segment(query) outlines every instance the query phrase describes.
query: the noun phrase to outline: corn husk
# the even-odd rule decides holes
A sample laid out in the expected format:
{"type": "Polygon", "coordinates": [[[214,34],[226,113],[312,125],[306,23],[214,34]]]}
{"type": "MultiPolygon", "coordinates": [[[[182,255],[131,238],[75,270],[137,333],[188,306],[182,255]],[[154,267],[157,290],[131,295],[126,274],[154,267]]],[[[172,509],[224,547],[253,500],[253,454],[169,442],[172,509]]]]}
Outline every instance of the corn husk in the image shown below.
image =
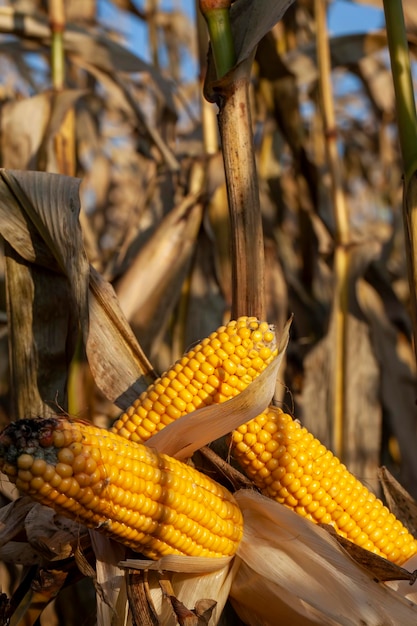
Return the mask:
{"type": "Polygon", "coordinates": [[[283,506],[254,492],[243,490],[235,494],[244,516],[244,535],[237,554],[240,564],[231,588],[231,598],[236,611],[244,621],[252,626],[274,626],[278,623],[308,626],[312,624],[350,626],[365,624],[369,626],[392,626],[400,624],[415,624],[417,619],[417,606],[394,591],[387,584],[376,581],[372,575],[354,561],[327,531],[283,506]]]}

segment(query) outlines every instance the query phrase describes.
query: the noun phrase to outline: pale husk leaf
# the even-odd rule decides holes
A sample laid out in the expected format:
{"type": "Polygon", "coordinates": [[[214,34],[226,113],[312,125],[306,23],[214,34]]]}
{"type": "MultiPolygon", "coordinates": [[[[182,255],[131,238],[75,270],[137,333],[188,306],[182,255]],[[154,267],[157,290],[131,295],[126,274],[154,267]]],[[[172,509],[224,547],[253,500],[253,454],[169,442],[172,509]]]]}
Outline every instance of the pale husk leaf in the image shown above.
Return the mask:
{"type": "Polygon", "coordinates": [[[116,613],[115,608],[118,601],[120,592],[124,584],[124,572],[118,565],[119,561],[124,558],[126,550],[124,546],[115,542],[95,531],[89,531],[93,549],[96,557],[96,564],[95,585],[98,592],[96,597],[97,601],[97,623],[103,626],[110,624],[114,626],[120,626],[125,623],[125,613],[127,609],[127,603],[125,602],[124,610],[118,605],[119,614],[116,613]]]}
{"type": "Polygon", "coordinates": [[[239,571],[230,591],[237,613],[242,605],[242,614],[255,615],[251,624],[276,625],[279,621],[283,603],[299,616],[291,624],[306,625],[316,622],[323,625],[357,626],[360,622],[372,626],[406,624],[414,624],[417,614],[417,605],[405,600],[382,583],[378,583],[351,559],[332,537],[322,528],[274,501],[247,490],[242,490],[235,494],[244,516],[244,536],[236,554],[247,566],[239,571]],[[266,608],[252,590],[261,587],[259,580],[263,582],[264,597],[269,599],[266,608]],[[273,614],[274,606],[279,613],[273,614]],[[259,581],[254,588],[256,577],[259,581]]]}
{"type": "Polygon", "coordinates": [[[281,338],[278,355],[260,375],[243,391],[233,398],[224,403],[208,406],[183,416],[160,431],[152,437],[152,446],[159,451],[179,459],[189,458],[197,450],[217,439],[224,436],[242,424],[252,419],[261,413],[269,404],[274,396],[278,371],[288,343],[291,319],[286,325],[281,338]]]}
{"type": "Polygon", "coordinates": [[[231,557],[217,558],[185,557],[172,555],[164,557],[154,562],[143,560],[129,559],[120,563],[124,568],[148,570],[148,579],[152,601],[161,623],[165,626],[176,626],[177,622],[172,610],[164,597],[158,581],[158,572],[171,572],[170,580],[176,598],[188,608],[192,610],[201,599],[214,599],[216,604],[208,624],[212,626],[217,624],[225,604],[228,598],[233,578],[235,574],[235,563],[231,557]]]}

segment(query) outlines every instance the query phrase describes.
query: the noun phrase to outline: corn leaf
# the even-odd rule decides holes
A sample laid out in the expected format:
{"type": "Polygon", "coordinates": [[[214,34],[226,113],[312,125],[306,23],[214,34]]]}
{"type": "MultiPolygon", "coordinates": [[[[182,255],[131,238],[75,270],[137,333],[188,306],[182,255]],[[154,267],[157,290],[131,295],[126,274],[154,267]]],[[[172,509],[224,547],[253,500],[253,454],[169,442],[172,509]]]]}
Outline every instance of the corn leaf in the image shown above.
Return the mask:
{"type": "Polygon", "coordinates": [[[132,324],[144,350],[148,352],[151,346],[156,350],[169,318],[180,297],[182,286],[191,256],[195,248],[202,217],[202,206],[199,201],[198,194],[191,194],[169,212],[159,225],[149,240],[142,246],[125,273],[115,286],[120,305],[126,317],[132,324]]]}

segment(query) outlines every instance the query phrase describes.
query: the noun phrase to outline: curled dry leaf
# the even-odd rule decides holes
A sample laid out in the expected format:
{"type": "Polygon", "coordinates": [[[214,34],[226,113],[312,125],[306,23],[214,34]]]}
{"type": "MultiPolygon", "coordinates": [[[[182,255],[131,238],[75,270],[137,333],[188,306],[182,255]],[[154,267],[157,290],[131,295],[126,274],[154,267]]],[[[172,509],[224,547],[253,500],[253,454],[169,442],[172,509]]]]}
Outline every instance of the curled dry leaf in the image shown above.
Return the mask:
{"type": "Polygon", "coordinates": [[[65,559],[73,555],[76,545],[85,544],[88,534],[85,528],[81,525],[66,518],[61,518],[56,515],[55,511],[45,506],[38,504],[33,504],[25,519],[24,527],[29,545],[42,555],[45,561],[51,561],[65,559]]]}
{"type": "Polygon", "coordinates": [[[369,572],[376,581],[383,582],[395,580],[404,580],[412,584],[416,581],[416,575],[408,570],[393,563],[373,553],[368,550],[364,549],[338,534],[332,526],[326,525],[321,526],[326,529],[338,542],[355,562],[369,572]]]}
{"type": "Polygon", "coordinates": [[[61,407],[65,408],[65,401],[67,369],[77,337],[77,321],[81,327],[91,367],[98,387],[122,408],[127,407],[152,380],[152,368],[140,348],[118,305],[112,287],[90,267],[84,251],[79,220],[79,180],[54,174],[0,170],[0,231],[12,250],[11,256],[18,254],[27,264],[18,263],[18,258],[9,262],[14,264],[15,290],[10,300],[16,328],[11,324],[12,343],[17,354],[14,360],[24,381],[31,374],[27,387],[34,387],[40,398],[31,391],[20,405],[19,416],[41,414],[42,401],[52,403],[57,399],[61,407]],[[42,314],[36,308],[31,316],[27,314],[39,299],[32,296],[40,291],[43,295],[39,305],[45,309],[42,314]],[[22,323],[26,318],[28,335],[22,334],[22,323]],[[25,354],[31,355],[30,362],[23,358],[25,354]],[[46,387],[38,387],[40,381],[45,381],[46,387]]]}
{"type": "Polygon", "coordinates": [[[88,303],[87,296],[89,265],[84,253],[78,218],[80,207],[78,193],[79,181],[68,177],[36,172],[0,170],[0,233],[6,241],[6,259],[11,345],[12,349],[11,360],[15,396],[16,414],[20,417],[25,416],[50,414],[50,406],[56,402],[65,407],[67,368],[73,352],[78,332],[78,320],[86,334],[88,330],[88,303]]]}
{"type": "Polygon", "coordinates": [[[378,473],[378,477],[382,487],[385,499],[390,510],[407,528],[414,536],[417,536],[417,504],[415,500],[392,475],[386,467],[381,467],[378,473]]]}
{"type": "Polygon", "coordinates": [[[89,301],[90,323],[89,332],[86,338],[86,349],[90,367],[96,383],[106,397],[122,409],[128,408],[140,394],[157,377],[153,369],[135,338],[131,329],[123,314],[112,286],[106,281],[91,266],[90,277],[90,293],[89,301]]]}

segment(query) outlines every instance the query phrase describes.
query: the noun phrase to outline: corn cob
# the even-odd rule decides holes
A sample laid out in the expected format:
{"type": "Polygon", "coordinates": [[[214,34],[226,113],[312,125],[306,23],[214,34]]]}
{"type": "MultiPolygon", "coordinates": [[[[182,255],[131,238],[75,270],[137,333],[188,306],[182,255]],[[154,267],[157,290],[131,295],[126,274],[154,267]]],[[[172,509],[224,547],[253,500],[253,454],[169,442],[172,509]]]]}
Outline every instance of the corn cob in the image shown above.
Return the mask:
{"type": "Polygon", "coordinates": [[[190,351],[149,387],[123,415],[113,424],[111,431],[133,441],[144,443],[154,434],[176,419],[201,407],[227,400],[246,388],[259,373],[265,369],[277,353],[275,335],[271,326],[252,317],[242,317],[219,328],[190,351]]]}
{"type": "Polygon", "coordinates": [[[169,554],[215,557],[234,555],[242,535],[242,515],[231,494],[223,487],[188,465],[85,422],[59,417],[44,419],[24,419],[9,425],[0,436],[0,468],[16,485],[18,489],[59,512],[92,528],[99,528],[102,532],[153,559],[169,554]]]}
{"type": "Polygon", "coordinates": [[[400,565],[417,552],[417,541],[373,493],[351,474],[342,463],[302,426],[277,407],[270,407],[264,412],[232,433],[231,440],[233,455],[261,492],[316,523],[329,524],[342,536],[362,547],[400,565]]]}

